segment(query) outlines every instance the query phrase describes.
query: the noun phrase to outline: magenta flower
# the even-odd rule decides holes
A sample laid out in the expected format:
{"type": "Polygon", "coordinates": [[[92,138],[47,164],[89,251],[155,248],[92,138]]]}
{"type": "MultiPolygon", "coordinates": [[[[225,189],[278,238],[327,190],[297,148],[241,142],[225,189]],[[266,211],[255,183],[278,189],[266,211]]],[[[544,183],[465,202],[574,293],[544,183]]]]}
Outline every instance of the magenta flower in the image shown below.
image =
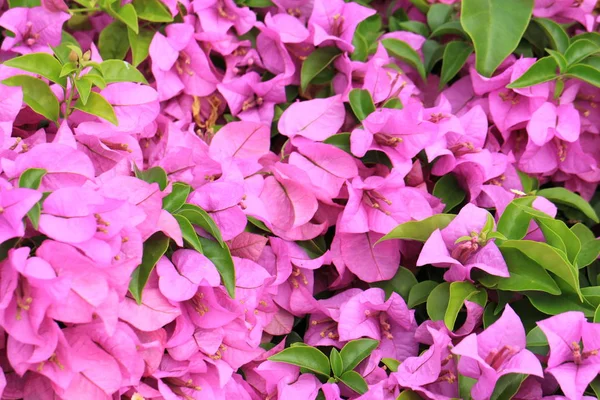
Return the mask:
{"type": "Polygon", "coordinates": [[[198,15],[199,21],[203,30],[208,32],[225,33],[233,26],[239,35],[243,35],[253,27],[256,21],[256,15],[247,7],[239,8],[233,0],[193,0],[192,3],[194,12],[198,15]]]}
{"type": "Polygon", "coordinates": [[[0,244],[11,238],[23,236],[25,232],[25,227],[23,219],[29,211],[42,197],[42,193],[31,189],[21,188],[7,189],[0,187],[0,244]]]}
{"type": "Polygon", "coordinates": [[[15,37],[5,37],[2,43],[2,50],[11,51],[22,54],[26,54],[38,52],[50,52],[50,46],[56,46],[60,44],[63,24],[70,18],[70,14],[63,12],[51,12],[42,7],[25,8],[21,7],[16,7],[3,12],[0,18],[0,26],[14,33],[15,37]]]}
{"type": "Polygon", "coordinates": [[[428,332],[433,337],[433,342],[429,349],[417,357],[410,357],[404,360],[400,365],[397,372],[390,374],[401,387],[410,389],[418,392],[428,397],[443,400],[448,400],[458,397],[458,380],[456,366],[451,350],[453,346],[450,337],[442,331],[438,331],[428,327],[428,332]]]}
{"type": "Polygon", "coordinates": [[[152,63],[152,72],[155,78],[160,101],[168,100],[181,92],[194,96],[207,96],[216,90],[218,80],[213,71],[207,57],[195,40],[193,26],[189,24],[169,24],[165,30],[166,36],[157,31],[150,45],[149,52],[152,63]]]}
{"type": "Polygon", "coordinates": [[[600,324],[591,323],[587,321],[583,313],[574,311],[565,313],[537,322],[538,326],[546,335],[550,348],[550,355],[546,371],[556,379],[567,398],[575,400],[581,400],[584,392],[589,384],[600,372],[600,359],[598,355],[600,332],[600,324]]]}
{"type": "Polygon", "coordinates": [[[462,375],[478,380],[472,389],[471,394],[474,400],[482,400],[489,399],[499,378],[509,373],[519,373],[543,377],[542,367],[534,354],[526,349],[526,334],[520,319],[508,304],[501,317],[480,334],[470,334],[452,349],[452,353],[461,356],[458,365],[458,370],[462,375]]]}
{"type": "Polygon", "coordinates": [[[444,279],[448,281],[462,281],[470,279],[470,271],[475,267],[495,276],[508,277],[510,273],[498,248],[493,241],[486,239],[487,232],[482,231],[488,221],[493,221],[492,216],[485,210],[468,203],[459,213],[455,219],[444,229],[434,231],[430,237],[425,243],[416,264],[420,266],[428,264],[449,269],[444,275],[444,279]]]}

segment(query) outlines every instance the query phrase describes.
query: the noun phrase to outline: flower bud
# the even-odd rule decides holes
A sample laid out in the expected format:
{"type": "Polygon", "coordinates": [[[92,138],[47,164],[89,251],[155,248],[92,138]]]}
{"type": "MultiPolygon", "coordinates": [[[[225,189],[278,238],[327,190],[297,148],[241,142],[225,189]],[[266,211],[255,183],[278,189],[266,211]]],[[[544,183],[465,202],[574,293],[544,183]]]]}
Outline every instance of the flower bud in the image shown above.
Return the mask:
{"type": "Polygon", "coordinates": [[[78,56],[76,52],[72,50],[71,51],[68,57],[69,61],[74,62],[76,62],[78,60],[78,56]]]}

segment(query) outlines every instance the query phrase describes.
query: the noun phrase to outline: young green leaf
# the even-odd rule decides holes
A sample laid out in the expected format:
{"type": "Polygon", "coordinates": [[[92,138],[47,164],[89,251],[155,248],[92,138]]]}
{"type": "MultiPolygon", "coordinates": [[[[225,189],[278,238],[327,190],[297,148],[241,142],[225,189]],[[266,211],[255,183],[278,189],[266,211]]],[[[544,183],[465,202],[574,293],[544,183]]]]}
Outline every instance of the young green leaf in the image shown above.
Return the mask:
{"type": "Polygon", "coordinates": [[[596,87],[600,87],[600,70],[595,68],[592,66],[584,64],[576,64],[568,68],[565,75],[568,77],[576,78],[588,83],[596,87]]]}
{"type": "Polygon", "coordinates": [[[103,59],[115,59],[120,60],[124,59],[129,48],[129,44],[127,36],[127,26],[119,21],[114,21],[103,29],[99,36],[98,45],[99,52],[103,59]]]}
{"type": "Polygon", "coordinates": [[[443,55],[445,50],[445,46],[441,44],[434,40],[426,40],[422,47],[422,52],[423,54],[425,71],[428,73],[432,70],[437,63],[443,59],[443,55]]]}
{"type": "Polygon", "coordinates": [[[316,348],[309,346],[300,346],[298,347],[292,347],[285,349],[278,353],[269,357],[269,361],[282,362],[302,367],[325,377],[330,377],[330,365],[329,360],[326,355],[316,348]]]}
{"type": "Polygon", "coordinates": [[[554,50],[550,49],[545,49],[556,62],[559,68],[559,71],[562,73],[566,71],[568,66],[568,63],[564,55],[554,50]]]}
{"type": "Polygon", "coordinates": [[[508,400],[512,399],[514,395],[518,392],[523,382],[527,378],[527,374],[509,373],[511,374],[504,375],[497,381],[493,392],[490,400],[508,400]]]}
{"type": "Polygon", "coordinates": [[[137,178],[149,183],[157,183],[161,191],[167,187],[168,181],[166,171],[162,168],[157,166],[144,171],[138,169],[138,167],[134,164],[134,173],[137,178]]]}
{"type": "Polygon", "coordinates": [[[399,395],[396,400],[422,400],[422,397],[417,393],[413,391],[409,390],[403,390],[399,395]]]}
{"type": "Polygon", "coordinates": [[[82,105],[86,106],[91,92],[92,86],[92,81],[84,79],[80,78],[74,80],[75,86],[79,95],[79,99],[82,105]]]}
{"type": "Polygon", "coordinates": [[[137,34],[139,31],[138,23],[138,19],[136,11],[134,7],[131,3],[128,3],[121,7],[121,8],[114,12],[114,16],[137,34]]]}
{"type": "Polygon", "coordinates": [[[546,82],[553,80],[558,78],[557,70],[558,66],[557,62],[551,55],[540,59],[534,64],[522,75],[517,79],[508,85],[507,88],[523,88],[546,82]]]}
{"type": "Polygon", "coordinates": [[[203,249],[198,236],[189,220],[185,217],[181,215],[177,214],[173,214],[173,216],[177,221],[182,233],[182,236],[186,243],[199,253],[203,253],[203,249]]]}
{"type": "Polygon", "coordinates": [[[412,287],[409,294],[407,304],[409,308],[413,308],[417,306],[426,302],[429,295],[434,288],[438,286],[438,282],[427,280],[419,282],[412,287]]]}
{"type": "Polygon", "coordinates": [[[90,92],[89,97],[86,104],[83,104],[82,99],[78,99],[74,106],[74,108],[86,113],[97,116],[110,122],[114,125],[118,125],[118,121],[115,114],[114,110],[111,104],[103,97],[99,94],[95,92],[90,92]]]}
{"type": "Polygon", "coordinates": [[[140,28],[138,35],[130,29],[128,29],[128,37],[131,48],[132,56],[132,64],[135,68],[144,61],[148,57],[149,53],[149,46],[154,36],[154,32],[152,30],[144,28],[140,28]]]}
{"type": "Polygon", "coordinates": [[[564,55],[569,65],[573,65],[583,60],[589,56],[600,51],[600,47],[592,41],[586,39],[582,39],[572,43],[565,52],[564,55]]]}
{"type": "Polygon", "coordinates": [[[460,21],[451,21],[443,24],[438,27],[431,33],[430,38],[435,38],[440,37],[446,35],[451,35],[460,36],[464,38],[468,38],[468,36],[461,25],[460,21]]]}
{"type": "Polygon", "coordinates": [[[343,371],[350,371],[357,367],[363,360],[369,356],[374,349],[376,349],[379,344],[378,340],[368,339],[356,339],[348,342],[341,350],[340,355],[343,362],[343,371]]]}
{"type": "Polygon", "coordinates": [[[422,36],[427,37],[430,35],[430,31],[428,27],[424,23],[416,21],[404,21],[397,23],[397,30],[401,30],[415,33],[422,36]]]}
{"type": "Polygon", "coordinates": [[[452,41],[446,45],[443,58],[442,68],[439,87],[440,89],[453,79],[456,74],[460,71],[473,51],[472,46],[462,41],[452,41]]]}
{"type": "Polygon", "coordinates": [[[18,187],[23,188],[38,189],[41,183],[42,178],[48,173],[45,169],[35,168],[29,168],[22,173],[19,178],[18,183],[18,187]]]}
{"type": "Polygon", "coordinates": [[[359,121],[363,121],[369,114],[373,113],[376,109],[371,95],[369,91],[365,89],[352,89],[349,94],[349,101],[352,109],[359,121]]]}
{"type": "Polygon", "coordinates": [[[411,221],[400,224],[389,233],[380,239],[378,242],[393,239],[407,239],[425,242],[436,229],[443,229],[457,216],[452,214],[436,214],[421,221],[411,221]]]}
{"type": "Polygon", "coordinates": [[[337,57],[341,55],[341,51],[335,47],[322,47],[324,48],[319,48],[312,52],[303,62],[301,70],[301,90],[304,92],[312,80],[329,66],[337,57]]]}
{"type": "Polygon", "coordinates": [[[427,13],[427,23],[432,31],[436,29],[440,26],[449,21],[453,10],[452,6],[445,4],[432,4],[427,13]]]}
{"type": "Polygon", "coordinates": [[[221,233],[218,227],[214,221],[206,211],[197,206],[193,204],[183,204],[178,212],[179,214],[183,215],[191,221],[195,225],[200,227],[210,234],[216,239],[220,246],[225,247],[226,246],[222,238],[221,233]]]}
{"type": "Polygon", "coordinates": [[[25,75],[16,75],[2,81],[2,83],[8,86],[21,86],[23,93],[23,100],[33,111],[43,116],[52,121],[58,122],[60,106],[57,98],[49,87],[48,84],[40,79],[25,75]]]}
{"type": "Polygon", "coordinates": [[[133,272],[129,286],[129,290],[132,295],[139,305],[141,304],[142,292],[154,267],[158,261],[165,253],[169,244],[169,238],[160,232],[157,232],[145,241],[143,245],[143,251],[142,262],[133,272]]]}
{"type": "Polygon", "coordinates": [[[561,292],[554,280],[542,266],[527,256],[517,249],[508,247],[501,247],[500,248],[503,257],[507,265],[510,275],[508,278],[499,278],[497,283],[495,289],[514,292],[531,291],[540,291],[555,295],[559,295],[561,292]]]}
{"type": "Polygon", "coordinates": [[[466,195],[464,191],[460,186],[458,181],[455,176],[451,174],[447,174],[440,178],[435,185],[432,194],[440,199],[445,205],[444,212],[449,212],[463,201],[466,195]]]}
{"type": "Polygon", "coordinates": [[[351,153],[350,144],[350,133],[339,133],[334,135],[333,135],[326,139],[324,143],[333,145],[347,152],[347,153],[351,153]]]}
{"type": "Polygon", "coordinates": [[[211,260],[217,269],[222,279],[224,285],[231,299],[235,297],[235,270],[232,258],[228,247],[219,245],[217,242],[200,237],[200,241],[203,248],[204,255],[211,260]]]}
{"type": "Polygon", "coordinates": [[[181,182],[177,182],[172,184],[172,190],[170,194],[163,198],[163,209],[167,210],[168,212],[172,213],[180,209],[184,205],[191,190],[191,187],[187,184],[181,182]]]}
{"type": "Polygon", "coordinates": [[[469,282],[453,282],[450,284],[448,305],[444,317],[444,322],[446,326],[450,331],[454,331],[454,326],[459,313],[463,306],[465,301],[481,292],[469,282]]]}
{"type": "Polygon", "coordinates": [[[398,368],[398,367],[401,363],[401,362],[395,359],[391,358],[382,358],[381,361],[391,372],[397,372],[398,368]]]}
{"type": "Polygon", "coordinates": [[[552,48],[560,53],[564,53],[569,46],[570,42],[569,36],[561,25],[550,19],[542,18],[534,18],[533,21],[539,25],[546,34],[552,46],[552,48]]]}
{"type": "Polygon", "coordinates": [[[463,0],[461,10],[461,24],[473,41],[476,55],[476,68],[479,73],[487,77],[491,76],[499,65],[516,49],[528,25],[534,6],[534,0],[463,0]]]}
{"type": "Polygon", "coordinates": [[[342,382],[347,386],[354,391],[359,394],[365,394],[368,390],[368,385],[364,379],[361,375],[354,371],[347,371],[338,379],[342,382]]]}
{"type": "Polygon", "coordinates": [[[600,222],[596,213],[588,202],[580,196],[564,188],[558,187],[553,188],[543,189],[537,192],[537,195],[544,197],[554,203],[566,205],[579,210],[585,214],[589,218],[596,223],[600,222]]]}
{"type": "Polygon", "coordinates": [[[66,87],[66,78],[61,76],[62,65],[56,58],[49,54],[39,52],[41,53],[36,53],[28,54],[3,61],[3,65],[27,71],[41,76],[61,85],[61,86],[66,87]]]}
{"type": "Polygon", "coordinates": [[[102,71],[103,77],[106,83],[123,82],[138,82],[147,84],[147,81],[141,72],[126,61],[118,60],[108,60],[101,63],[100,67],[102,71]]]}
{"type": "Polygon", "coordinates": [[[158,0],[133,0],[132,4],[136,11],[139,19],[140,19],[152,22],[169,22],[173,21],[170,11],[158,0]]]}
{"type": "Polygon", "coordinates": [[[381,42],[391,56],[395,57],[407,63],[416,69],[423,81],[426,81],[426,74],[424,65],[418,53],[407,43],[397,39],[390,38],[384,39],[381,42]]]}
{"type": "Polygon", "coordinates": [[[427,299],[426,309],[427,313],[431,320],[436,321],[440,321],[444,320],[446,311],[448,307],[450,295],[450,282],[444,282],[439,284],[431,291],[427,299]]]}
{"type": "Polygon", "coordinates": [[[340,354],[336,348],[332,348],[330,355],[330,360],[331,368],[333,372],[334,376],[338,377],[342,375],[344,371],[343,366],[343,362],[341,357],[340,354]]]}

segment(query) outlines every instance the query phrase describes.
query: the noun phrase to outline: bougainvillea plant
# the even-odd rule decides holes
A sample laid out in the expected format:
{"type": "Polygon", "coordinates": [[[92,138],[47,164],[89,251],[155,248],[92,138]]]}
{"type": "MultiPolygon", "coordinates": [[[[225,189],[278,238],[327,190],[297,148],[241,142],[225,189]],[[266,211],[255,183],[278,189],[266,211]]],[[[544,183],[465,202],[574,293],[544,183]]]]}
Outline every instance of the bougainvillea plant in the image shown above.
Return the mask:
{"type": "Polygon", "coordinates": [[[600,194],[600,6],[590,0],[0,0],[0,391],[3,399],[327,400],[594,399],[600,397],[600,194]]]}

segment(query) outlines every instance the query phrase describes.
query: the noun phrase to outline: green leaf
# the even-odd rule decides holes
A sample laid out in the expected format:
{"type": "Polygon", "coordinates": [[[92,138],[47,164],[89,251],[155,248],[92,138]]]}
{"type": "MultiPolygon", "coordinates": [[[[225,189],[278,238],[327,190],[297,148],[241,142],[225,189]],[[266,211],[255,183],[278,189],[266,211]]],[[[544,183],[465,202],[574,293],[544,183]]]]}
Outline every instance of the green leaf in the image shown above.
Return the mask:
{"type": "Polygon", "coordinates": [[[507,238],[517,240],[522,239],[527,233],[532,216],[528,213],[524,212],[523,206],[531,206],[536,197],[528,196],[526,197],[518,198],[509,203],[498,220],[497,231],[503,234],[507,238]]]}
{"type": "Polygon", "coordinates": [[[536,325],[527,335],[527,348],[536,347],[541,347],[548,346],[548,342],[546,337],[542,330],[536,325]]]}
{"type": "Polygon", "coordinates": [[[138,168],[134,163],[134,172],[136,177],[148,183],[157,183],[161,191],[165,190],[167,186],[168,182],[166,171],[162,168],[157,166],[144,171],[138,169],[138,168]]]}
{"type": "Polygon", "coordinates": [[[396,39],[389,38],[387,39],[383,39],[381,42],[391,56],[395,57],[407,63],[416,69],[423,81],[426,81],[426,72],[422,61],[418,53],[406,42],[396,39]]]}
{"type": "Polygon", "coordinates": [[[498,379],[491,397],[491,400],[508,400],[512,399],[514,395],[518,392],[523,382],[527,377],[528,375],[524,374],[510,373],[511,374],[504,375],[498,379]]]}
{"type": "Polygon", "coordinates": [[[350,145],[350,133],[339,133],[329,137],[329,138],[325,139],[324,143],[333,145],[349,153],[351,152],[350,145]]]}
{"type": "Polygon", "coordinates": [[[558,187],[538,190],[537,195],[544,197],[554,203],[561,205],[566,205],[579,210],[596,223],[600,222],[596,213],[588,202],[580,196],[564,188],[558,187]]]}
{"type": "Polygon", "coordinates": [[[398,293],[406,301],[408,300],[409,294],[414,286],[418,284],[416,277],[411,271],[401,266],[393,278],[389,280],[371,283],[371,287],[378,287],[383,289],[386,294],[386,298],[390,297],[393,292],[398,293]]]}
{"type": "Polygon", "coordinates": [[[139,31],[138,24],[138,20],[136,11],[133,5],[130,3],[126,4],[117,11],[115,13],[115,17],[126,25],[130,29],[137,34],[139,31]]]}
{"type": "Polygon", "coordinates": [[[600,377],[596,377],[590,384],[590,386],[594,392],[597,398],[600,398],[600,377]]]}
{"type": "Polygon", "coordinates": [[[595,239],[584,244],[583,244],[580,252],[577,258],[577,264],[579,268],[583,268],[589,265],[597,259],[600,254],[600,239],[595,239]]]}
{"type": "Polygon", "coordinates": [[[600,70],[593,67],[589,65],[583,64],[576,64],[570,67],[569,67],[565,76],[579,79],[599,88],[600,86],[600,70]]]}
{"type": "Polygon", "coordinates": [[[600,304],[596,309],[593,318],[593,322],[595,323],[599,323],[600,321],[600,304]]]}
{"type": "Polygon", "coordinates": [[[218,227],[210,215],[206,211],[199,207],[195,205],[191,204],[183,204],[179,210],[178,213],[185,216],[195,225],[200,227],[210,234],[216,239],[220,246],[227,247],[223,240],[221,233],[218,227]]]}
{"type": "Polygon", "coordinates": [[[139,19],[140,19],[152,22],[169,22],[173,21],[170,11],[158,0],[133,0],[132,4],[136,11],[139,19]]]}
{"type": "Polygon", "coordinates": [[[376,108],[373,102],[373,99],[369,91],[365,89],[352,89],[349,94],[349,101],[352,109],[357,118],[362,121],[370,114],[374,112],[376,108]]]}
{"type": "Polygon", "coordinates": [[[111,104],[103,97],[99,94],[95,92],[90,92],[88,100],[84,105],[80,97],[77,101],[74,108],[86,113],[97,116],[110,122],[114,125],[119,125],[113,108],[111,104]]]}
{"type": "Polygon", "coordinates": [[[9,0],[8,2],[10,8],[21,7],[29,8],[38,7],[42,4],[40,0],[9,0]]]}
{"type": "Polygon", "coordinates": [[[477,383],[477,380],[458,374],[459,394],[459,398],[463,400],[472,400],[471,395],[471,390],[473,386],[477,383]]]}
{"type": "Polygon", "coordinates": [[[558,220],[548,217],[534,217],[535,220],[540,227],[543,233],[547,243],[565,252],[569,261],[574,265],[575,265],[578,255],[581,249],[581,243],[578,238],[566,225],[563,221],[558,220]]]}
{"type": "Polygon", "coordinates": [[[461,36],[468,39],[468,36],[461,25],[460,21],[451,21],[443,24],[433,31],[429,37],[434,38],[440,37],[446,35],[452,35],[461,36]]]}
{"type": "Polygon", "coordinates": [[[74,80],[75,86],[79,95],[79,99],[80,103],[84,106],[86,105],[90,95],[92,87],[92,82],[89,80],[85,80],[80,77],[80,78],[74,80]]]}
{"type": "Polygon", "coordinates": [[[235,298],[235,270],[232,258],[228,247],[219,245],[217,242],[200,237],[200,241],[204,251],[204,255],[211,260],[219,272],[223,282],[223,284],[227,290],[230,297],[235,298]]]}
{"type": "Polygon", "coordinates": [[[262,8],[274,6],[273,2],[270,0],[244,0],[242,4],[248,7],[258,8],[262,8]]]}
{"type": "Polygon", "coordinates": [[[42,178],[47,174],[47,170],[39,168],[29,168],[22,173],[19,178],[18,183],[18,187],[23,188],[28,188],[37,190],[41,183],[42,178]]]}
{"type": "Polygon", "coordinates": [[[438,180],[435,185],[433,191],[433,195],[439,198],[445,205],[444,212],[449,212],[463,201],[466,195],[460,186],[455,176],[451,174],[447,174],[438,180]]]}
{"type": "Polygon", "coordinates": [[[301,346],[299,347],[292,347],[285,349],[278,353],[269,357],[269,361],[282,362],[302,367],[326,377],[330,377],[330,369],[329,360],[326,355],[316,348],[309,346],[301,346]]]}
{"type": "Polygon", "coordinates": [[[585,287],[581,289],[582,294],[586,302],[593,306],[595,308],[599,307],[600,305],[600,286],[588,286],[590,287],[585,287]]]}
{"type": "Polygon", "coordinates": [[[390,358],[382,358],[381,361],[391,372],[397,372],[398,368],[398,367],[401,363],[398,360],[390,358]]]}
{"type": "Polygon", "coordinates": [[[517,292],[532,290],[535,291],[541,291],[555,295],[559,295],[561,292],[556,283],[542,266],[518,250],[513,248],[500,246],[500,250],[509,270],[510,277],[506,278],[500,278],[495,288],[501,290],[517,292]]]}
{"type": "Polygon", "coordinates": [[[395,109],[402,109],[403,107],[403,105],[400,99],[398,98],[392,98],[387,100],[386,100],[384,104],[383,103],[382,108],[395,109]]]}
{"type": "Polygon", "coordinates": [[[560,73],[561,73],[565,72],[568,66],[568,63],[565,57],[560,53],[554,50],[550,49],[546,49],[546,50],[555,61],[558,66],[560,73]]]}
{"type": "Polygon", "coordinates": [[[450,331],[454,330],[454,326],[458,315],[464,304],[465,300],[468,300],[480,291],[468,282],[453,282],[450,284],[448,305],[444,317],[444,322],[446,326],[450,331]]]}
{"type": "Polygon", "coordinates": [[[41,209],[40,202],[37,202],[27,213],[27,217],[28,217],[33,227],[36,231],[39,227],[39,221],[41,214],[41,209]]]}
{"type": "Polygon", "coordinates": [[[527,27],[532,14],[534,4],[534,0],[462,0],[460,23],[474,42],[476,57],[476,68],[479,73],[490,78],[496,69],[517,47],[527,27]]]}
{"type": "Polygon", "coordinates": [[[507,88],[523,88],[550,81],[558,78],[557,71],[558,66],[556,61],[553,57],[549,56],[540,59],[534,64],[522,75],[518,79],[507,85],[507,88]]]}
{"type": "Polygon", "coordinates": [[[539,187],[539,182],[536,178],[532,177],[527,174],[520,171],[517,171],[518,174],[523,188],[524,193],[529,193],[533,191],[537,191],[539,187]]]}
{"type": "Polygon", "coordinates": [[[552,48],[560,53],[564,53],[569,46],[570,42],[569,36],[561,25],[550,19],[542,18],[533,18],[533,21],[539,25],[546,34],[552,46],[552,48]]]}
{"type": "Polygon", "coordinates": [[[102,62],[100,66],[102,71],[103,77],[106,83],[125,82],[137,82],[147,84],[147,81],[140,71],[127,62],[120,60],[109,60],[102,62]]]}
{"type": "Polygon", "coordinates": [[[132,64],[135,68],[144,61],[148,57],[149,53],[149,46],[154,36],[154,31],[149,29],[141,28],[138,35],[130,29],[128,29],[128,39],[131,47],[132,57],[132,64]]]}
{"type": "Polygon", "coordinates": [[[124,59],[129,48],[129,44],[127,36],[127,26],[119,21],[114,21],[103,29],[99,36],[98,45],[99,52],[103,59],[115,59],[120,60],[124,59]]]}
{"type": "Polygon", "coordinates": [[[527,240],[508,240],[498,247],[502,249],[509,248],[517,249],[535,262],[562,279],[581,297],[579,285],[578,271],[553,247],[545,243],[527,240]]]}
{"type": "Polygon", "coordinates": [[[169,244],[169,238],[160,232],[157,232],[145,241],[143,245],[143,251],[142,262],[134,271],[129,286],[129,290],[132,295],[139,305],[141,304],[142,292],[154,267],[158,261],[165,253],[169,244]]]}
{"type": "Polygon", "coordinates": [[[247,216],[247,219],[250,224],[263,231],[268,233],[272,234],[271,230],[261,221],[253,217],[249,216],[247,216]]]}
{"type": "Polygon", "coordinates": [[[426,306],[427,314],[429,315],[430,319],[435,321],[444,320],[446,311],[448,307],[450,295],[450,283],[446,282],[441,283],[431,291],[428,297],[426,306]]]}
{"type": "Polygon", "coordinates": [[[431,29],[434,30],[445,23],[448,22],[451,17],[453,10],[452,6],[445,4],[433,4],[429,9],[427,13],[427,23],[431,29]]]}
{"type": "Polygon", "coordinates": [[[430,7],[430,5],[427,0],[410,0],[411,3],[418,9],[423,13],[426,15],[430,7]]]}
{"type": "Polygon", "coordinates": [[[569,65],[575,64],[583,60],[589,56],[599,51],[600,51],[600,47],[592,41],[585,39],[579,40],[572,43],[565,52],[564,55],[569,65]]]}
{"type": "Polygon", "coordinates": [[[334,376],[338,377],[342,375],[344,371],[343,368],[343,362],[341,357],[340,354],[336,348],[332,348],[330,355],[330,360],[331,368],[333,372],[334,376]]]}
{"type": "Polygon", "coordinates": [[[191,187],[187,184],[181,182],[177,182],[172,184],[172,190],[170,194],[163,198],[163,209],[171,213],[175,212],[181,208],[184,205],[191,190],[191,187]]]}
{"type": "Polygon", "coordinates": [[[578,294],[573,291],[569,285],[559,278],[556,278],[558,285],[562,292],[560,296],[554,296],[547,293],[539,292],[527,292],[526,295],[529,299],[531,303],[535,308],[544,313],[550,315],[556,315],[564,312],[573,311],[580,311],[584,313],[586,317],[592,318],[595,312],[595,308],[583,300],[578,294]]]}
{"type": "Polygon", "coordinates": [[[379,240],[378,243],[382,241],[393,239],[403,239],[414,240],[424,242],[427,240],[436,229],[444,229],[456,216],[452,214],[436,214],[421,221],[410,221],[399,225],[386,235],[379,240]]]}
{"type": "MultiPolygon", "coordinates": [[[[472,46],[462,41],[452,41],[446,45],[444,53],[439,87],[442,88],[460,71],[473,51],[472,46]]],[[[450,174],[445,176],[451,176],[450,174]]]]}
{"type": "Polygon", "coordinates": [[[407,304],[409,308],[413,308],[417,306],[426,302],[429,295],[436,286],[437,288],[438,282],[427,280],[418,283],[413,286],[410,291],[407,304]]]}
{"type": "Polygon", "coordinates": [[[361,21],[358,25],[355,31],[352,42],[355,47],[355,49],[351,56],[352,60],[359,61],[365,61],[368,55],[376,52],[377,40],[382,33],[382,22],[380,14],[375,14],[361,21]]]}
{"type": "Polygon", "coordinates": [[[422,50],[424,61],[424,66],[427,73],[431,72],[437,63],[443,59],[443,55],[445,50],[445,46],[441,44],[434,40],[426,40],[422,46],[422,50]]]}
{"type": "Polygon", "coordinates": [[[374,349],[376,349],[379,344],[378,340],[368,339],[356,339],[348,342],[341,350],[340,354],[343,364],[343,371],[350,371],[357,367],[361,362],[371,354],[374,349]]]}
{"type": "Polygon", "coordinates": [[[415,33],[422,36],[427,37],[429,36],[430,32],[429,28],[424,23],[416,21],[404,21],[397,23],[397,30],[401,30],[415,33]]]}
{"type": "Polygon", "coordinates": [[[347,371],[340,377],[340,381],[342,382],[351,389],[361,395],[368,391],[368,386],[364,379],[361,375],[354,371],[347,371]]]}
{"type": "Polygon", "coordinates": [[[341,55],[341,51],[335,47],[324,47],[322,48],[318,48],[309,55],[303,63],[301,69],[301,91],[304,92],[312,80],[329,66],[337,57],[341,55]]]}
{"type": "Polygon", "coordinates": [[[56,58],[49,54],[39,52],[41,53],[36,53],[28,54],[10,59],[3,62],[5,66],[16,68],[36,74],[48,79],[53,82],[57,83],[66,88],[66,78],[61,76],[62,65],[56,58]]]}
{"type": "Polygon", "coordinates": [[[21,86],[23,93],[23,100],[33,111],[43,116],[52,121],[58,122],[60,105],[57,98],[49,87],[48,84],[40,79],[25,75],[16,75],[2,81],[2,83],[8,86],[21,86]]]}
{"type": "Polygon", "coordinates": [[[198,236],[189,220],[183,216],[178,214],[173,214],[173,216],[177,221],[182,232],[182,236],[186,243],[199,253],[203,253],[203,249],[198,236]]]}
{"type": "Polygon", "coordinates": [[[396,400],[422,400],[422,397],[417,393],[413,391],[407,389],[402,391],[399,395],[396,400]]]}

